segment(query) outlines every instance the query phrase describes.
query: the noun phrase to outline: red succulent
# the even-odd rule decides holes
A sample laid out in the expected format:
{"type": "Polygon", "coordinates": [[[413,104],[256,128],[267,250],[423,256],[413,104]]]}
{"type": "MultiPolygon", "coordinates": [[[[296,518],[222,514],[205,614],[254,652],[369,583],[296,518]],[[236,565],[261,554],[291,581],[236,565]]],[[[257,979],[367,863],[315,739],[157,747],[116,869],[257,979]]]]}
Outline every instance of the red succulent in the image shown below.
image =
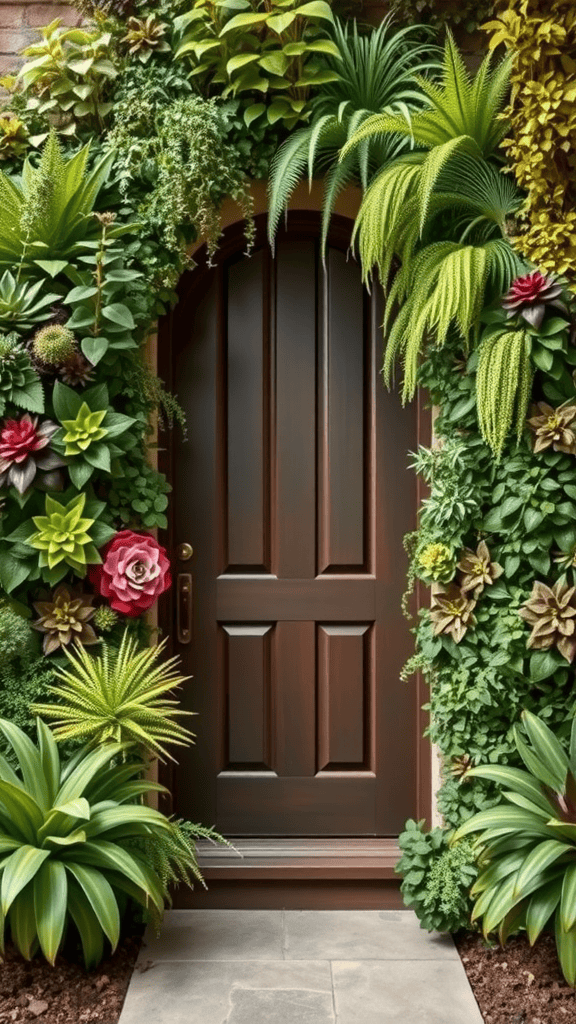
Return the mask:
{"type": "Polygon", "coordinates": [[[538,271],[534,271],[515,280],[502,302],[503,308],[507,310],[509,317],[522,316],[529,324],[537,329],[541,326],[547,306],[552,306],[567,314],[567,307],[560,299],[562,292],[562,286],[556,282],[552,276],[546,276],[538,271]]]}
{"type": "Polygon", "coordinates": [[[118,532],[102,551],[103,564],[91,567],[89,571],[90,580],[100,594],[109,600],[113,609],[131,617],[136,617],[153,605],[158,598],[171,584],[170,563],[165,550],[151,535],[138,533],[128,530],[118,532]]]}
{"type": "Polygon", "coordinates": [[[46,451],[58,425],[49,420],[45,420],[39,426],[38,418],[25,414],[19,420],[13,419],[4,420],[0,428],[0,488],[12,484],[20,493],[24,493],[34,480],[37,470],[51,471],[64,465],[63,460],[52,451],[46,451]]]}

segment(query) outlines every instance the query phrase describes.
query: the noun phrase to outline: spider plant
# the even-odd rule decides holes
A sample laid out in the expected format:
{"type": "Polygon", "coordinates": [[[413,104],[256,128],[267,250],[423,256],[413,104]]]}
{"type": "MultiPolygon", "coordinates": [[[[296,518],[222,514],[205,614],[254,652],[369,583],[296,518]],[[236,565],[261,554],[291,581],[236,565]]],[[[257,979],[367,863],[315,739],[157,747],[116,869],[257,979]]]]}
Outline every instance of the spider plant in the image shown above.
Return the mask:
{"type": "Polygon", "coordinates": [[[416,83],[426,95],[429,107],[412,115],[384,113],[368,118],[342,150],[341,162],[369,139],[402,137],[412,142],[415,150],[385,164],[366,189],[354,230],[365,279],[369,281],[376,267],[384,287],[388,285],[393,264],[398,271],[387,294],[384,329],[387,340],[384,364],[385,381],[390,385],[395,358],[401,356],[404,363],[404,401],[414,394],[419,354],[427,337],[443,345],[451,326],[457,328],[466,347],[483,305],[494,296],[503,293],[524,266],[507,239],[507,223],[521,205],[521,196],[512,181],[504,176],[496,159],[497,147],[507,128],[500,114],[509,81],[510,61],[506,59],[494,68],[488,55],[474,79],[466,69],[452,36],[448,34],[444,55],[442,84],[436,84],[419,76],[416,83]]]}
{"type": "Polygon", "coordinates": [[[61,684],[48,687],[48,691],[59,700],[54,704],[37,703],[33,707],[34,713],[56,720],[53,734],[60,740],[81,740],[96,744],[113,741],[137,744],[161,758],[171,756],[164,744],[189,745],[194,735],[175,719],[193,713],[177,709],[178,701],[165,696],[188,679],[178,674],[176,657],[161,661],[166,642],[139,650],[137,640],[126,632],[117,650],[103,643],[102,656],[94,657],[81,645],[73,652],[63,650],[69,662],[69,668],[54,670],[61,684]]]}
{"type": "Polygon", "coordinates": [[[310,185],[314,176],[325,174],[322,227],[322,246],[324,251],[331,216],[338,194],[350,181],[359,181],[365,189],[374,171],[406,149],[408,143],[397,134],[370,136],[338,162],[339,151],[364,123],[376,112],[403,113],[410,120],[411,111],[422,107],[426,101],[425,92],[416,86],[414,75],[438,70],[437,47],[421,40],[422,26],[409,26],[399,30],[394,28],[392,16],[387,16],[375,31],[368,34],[360,33],[356,22],[344,22],[337,17],[329,30],[340,54],[340,59],[326,57],[326,63],[340,78],[327,84],[311,101],[311,117],[308,124],[294,133],[282,144],[272,163],[269,187],[269,238],[272,245],[283,210],[300,179],[307,173],[310,185]]]}

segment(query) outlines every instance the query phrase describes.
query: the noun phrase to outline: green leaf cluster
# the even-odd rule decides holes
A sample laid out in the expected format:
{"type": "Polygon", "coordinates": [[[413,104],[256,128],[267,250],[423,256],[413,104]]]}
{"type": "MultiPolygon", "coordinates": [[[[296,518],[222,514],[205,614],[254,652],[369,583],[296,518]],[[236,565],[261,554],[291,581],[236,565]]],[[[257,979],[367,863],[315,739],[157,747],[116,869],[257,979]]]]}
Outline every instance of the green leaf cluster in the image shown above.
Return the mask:
{"type": "Polygon", "coordinates": [[[423,820],[419,822],[409,819],[399,838],[401,857],[394,870],[403,877],[401,890],[405,904],[413,909],[420,921],[422,927],[430,931],[455,932],[470,925],[470,907],[469,892],[478,875],[476,863],[477,857],[470,840],[450,845],[452,833],[439,827],[426,832],[423,820]]]}
{"type": "Polygon", "coordinates": [[[52,398],[55,415],[62,425],[52,439],[53,448],[70,460],[67,465],[71,481],[78,490],[82,490],[90,479],[95,470],[109,474],[111,470],[111,461],[121,455],[137,441],[130,431],[135,422],[133,418],[114,411],[110,405],[108,390],[105,384],[100,384],[81,394],[57,381],[54,386],[52,398]]]}

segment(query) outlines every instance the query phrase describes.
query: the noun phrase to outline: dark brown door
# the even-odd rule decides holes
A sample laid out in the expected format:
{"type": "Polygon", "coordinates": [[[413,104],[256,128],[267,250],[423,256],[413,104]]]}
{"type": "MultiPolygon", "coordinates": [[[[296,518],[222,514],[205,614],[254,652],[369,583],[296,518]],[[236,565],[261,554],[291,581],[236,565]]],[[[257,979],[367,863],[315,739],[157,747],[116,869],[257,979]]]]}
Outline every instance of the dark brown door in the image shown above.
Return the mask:
{"type": "Polygon", "coordinates": [[[407,470],[407,452],[416,446],[416,412],[385,391],[380,380],[381,336],[375,303],[363,289],[357,264],[346,257],[350,223],[335,225],[325,269],[319,256],[317,218],[301,214],[281,237],[274,259],[262,238],[250,259],[242,255],[242,238],[234,233],[226,239],[214,270],[195,270],[182,284],[182,298],[160,345],[172,348],[172,382],[188,415],[189,441],[176,444],[173,456],[174,505],[173,548],[186,541],[194,547],[194,558],[175,567],[193,577],[193,632],[191,644],[175,644],[194,680],[185,688],[185,705],[196,712],[197,745],[181,757],[176,777],[176,812],[236,836],[387,836],[396,834],[416,807],[417,706],[413,688],[399,681],[399,670],[410,649],[409,632],[399,608],[406,568],[401,536],[414,527],[416,500],[414,476],[407,470]]]}

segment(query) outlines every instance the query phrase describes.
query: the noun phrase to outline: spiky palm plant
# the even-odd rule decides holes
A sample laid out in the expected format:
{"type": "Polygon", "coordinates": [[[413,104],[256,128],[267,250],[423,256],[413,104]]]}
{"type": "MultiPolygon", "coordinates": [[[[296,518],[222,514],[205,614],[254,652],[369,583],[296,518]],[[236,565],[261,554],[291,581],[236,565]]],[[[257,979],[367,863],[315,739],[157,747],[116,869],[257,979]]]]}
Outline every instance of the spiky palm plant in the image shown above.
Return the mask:
{"type": "Polygon", "coordinates": [[[400,355],[404,364],[403,400],[413,397],[419,355],[427,337],[443,345],[450,328],[455,327],[467,344],[481,308],[489,298],[504,291],[523,265],[507,240],[507,221],[518,210],[522,198],[513,183],[503,175],[493,155],[507,125],[499,116],[509,77],[508,60],[493,69],[488,56],[473,79],[467,71],[450,33],[445,48],[442,86],[418,77],[417,84],[429,99],[429,109],[412,115],[383,113],[369,118],[342,150],[341,161],[372,137],[410,138],[416,149],[386,164],[366,189],[354,230],[365,279],[369,281],[375,269],[386,288],[394,262],[399,269],[387,294],[384,327],[387,342],[384,363],[385,380],[390,383],[395,359],[400,355]]]}
{"type": "Polygon", "coordinates": [[[176,720],[178,716],[194,714],[178,709],[178,702],[165,696],[188,678],[177,674],[178,657],[160,661],[166,642],[139,650],[137,641],[126,632],[117,651],[104,643],[101,657],[94,657],[80,646],[75,653],[64,650],[71,667],[56,670],[55,674],[62,684],[49,687],[49,692],[59,700],[56,704],[36,704],[33,708],[34,713],[56,720],[54,732],[58,740],[79,739],[97,744],[111,741],[138,744],[160,757],[171,757],[164,743],[187,746],[193,739],[193,734],[176,720]]]}
{"type": "Polygon", "coordinates": [[[365,189],[373,172],[406,148],[407,142],[395,135],[369,137],[339,162],[338,152],[364,123],[376,112],[405,113],[409,119],[411,110],[421,108],[426,101],[425,92],[415,86],[414,74],[439,70],[436,47],[420,41],[423,28],[416,26],[395,29],[390,15],[371,34],[360,34],[356,22],[352,24],[336,19],[330,30],[340,53],[340,60],[328,57],[326,61],[339,78],[325,86],[311,101],[311,116],[309,124],[292,134],[281,146],[272,163],[269,187],[269,240],[273,242],[283,210],[300,179],[307,173],[310,184],[314,175],[325,174],[322,227],[322,246],[325,247],[330,220],[338,194],[351,180],[359,181],[365,189]]]}

